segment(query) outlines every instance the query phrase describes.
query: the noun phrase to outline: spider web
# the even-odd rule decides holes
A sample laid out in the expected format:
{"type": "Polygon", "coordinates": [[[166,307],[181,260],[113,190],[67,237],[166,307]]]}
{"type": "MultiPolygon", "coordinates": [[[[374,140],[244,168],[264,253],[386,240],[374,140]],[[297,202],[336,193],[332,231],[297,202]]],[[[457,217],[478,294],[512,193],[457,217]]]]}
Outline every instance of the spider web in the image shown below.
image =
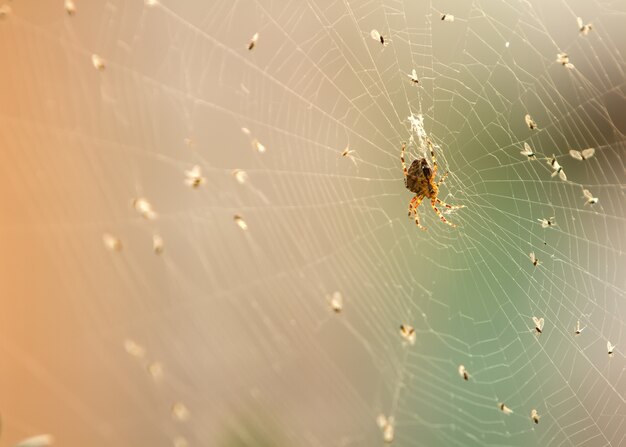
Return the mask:
{"type": "Polygon", "coordinates": [[[0,340],[2,438],[5,446],[29,436],[50,432],[59,445],[370,446],[384,443],[377,416],[393,417],[394,445],[622,445],[626,444],[625,310],[624,300],[626,97],[624,52],[626,6],[616,1],[305,1],[76,1],[76,14],[68,16],[61,2],[12,1],[0,24],[3,199],[0,340]],[[399,157],[402,142],[408,142],[407,163],[423,155],[425,135],[434,142],[440,175],[450,172],[438,195],[445,202],[466,207],[445,214],[457,227],[444,225],[425,201],[418,210],[425,232],[406,216],[410,194],[404,187],[399,157]],[[132,206],[143,197],[155,208],[156,219],[145,219],[132,206]],[[204,181],[195,189],[184,183],[185,173],[198,164],[204,181]],[[568,181],[553,177],[548,158],[554,154],[568,181]],[[578,162],[568,150],[596,149],[593,158],[578,162]],[[337,291],[344,299],[341,313],[334,313],[328,300],[337,291]],[[415,328],[414,345],[401,338],[400,324],[415,328]],[[535,161],[519,153],[526,142],[537,152],[535,161]],[[593,26],[587,36],[578,31],[577,16],[593,26]],[[535,334],[532,316],[545,318],[542,335],[535,334]],[[560,52],[568,53],[572,69],[555,62],[560,52]],[[154,254],[153,236],[163,238],[163,253],[154,254]],[[599,203],[586,205],[582,189],[588,189],[599,203]],[[369,35],[374,28],[384,36],[386,47],[369,35]],[[553,217],[557,226],[543,229],[540,220],[553,217]],[[538,124],[534,131],[523,122],[526,113],[538,124]],[[457,372],[462,363],[471,377],[465,382],[457,372]],[[613,358],[607,355],[606,341],[616,346],[613,358]],[[256,32],[260,34],[252,51],[246,48],[256,32]],[[91,62],[94,54],[102,59],[100,71],[91,62]],[[538,425],[529,416],[534,408],[541,417],[538,425]],[[501,402],[514,412],[507,416],[498,407],[501,402]],[[577,320],[585,330],[575,336],[577,320]],[[414,68],[420,83],[410,82],[414,68]]]}

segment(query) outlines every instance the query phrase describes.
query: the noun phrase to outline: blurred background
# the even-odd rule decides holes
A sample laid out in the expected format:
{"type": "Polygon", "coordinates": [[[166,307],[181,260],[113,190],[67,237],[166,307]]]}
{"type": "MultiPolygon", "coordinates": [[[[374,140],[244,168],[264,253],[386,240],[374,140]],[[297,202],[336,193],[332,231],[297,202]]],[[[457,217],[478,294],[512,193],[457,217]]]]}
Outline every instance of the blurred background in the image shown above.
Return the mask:
{"type": "Polygon", "coordinates": [[[58,446],[379,446],[392,429],[376,424],[380,414],[391,420],[394,445],[622,445],[626,444],[625,305],[626,65],[626,3],[609,1],[378,1],[76,0],[72,1],[0,0],[0,300],[0,445],[11,446],[30,436],[50,434],[58,446]],[[402,142],[407,142],[407,162],[427,154],[412,122],[418,120],[435,146],[440,174],[450,171],[438,197],[465,208],[445,214],[457,227],[444,225],[425,201],[418,210],[425,232],[405,215],[413,194],[405,189],[399,155],[402,142]],[[553,153],[567,175],[567,182],[551,175],[553,153]],[[568,152],[594,148],[594,156],[580,162],[568,152]],[[543,334],[535,335],[532,316],[545,318],[543,334]],[[401,336],[400,324],[414,328],[414,340],[401,336]],[[526,142],[536,154],[534,161],[520,154],[526,142]],[[557,53],[567,53],[572,68],[557,62],[557,53]],[[534,131],[525,124],[526,113],[538,124],[534,131]],[[599,202],[586,205],[584,188],[599,202]],[[556,224],[543,229],[541,220],[553,217],[556,224]],[[385,46],[371,36],[372,29],[383,35],[385,46]],[[459,375],[459,364],[468,369],[468,382],[459,375]],[[533,408],[541,417],[538,425],[529,418],[533,408]],[[533,267],[528,253],[534,252],[540,263],[533,267]],[[514,412],[508,415],[498,408],[502,402],[514,412]],[[609,357],[606,341],[617,346],[609,357]]]}

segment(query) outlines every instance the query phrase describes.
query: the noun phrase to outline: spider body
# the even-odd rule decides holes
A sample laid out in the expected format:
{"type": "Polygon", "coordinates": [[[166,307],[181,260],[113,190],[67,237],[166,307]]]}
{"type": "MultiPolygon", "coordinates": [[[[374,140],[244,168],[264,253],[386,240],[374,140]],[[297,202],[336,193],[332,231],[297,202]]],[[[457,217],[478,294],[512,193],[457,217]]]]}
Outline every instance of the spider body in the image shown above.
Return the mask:
{"type": "Polygon", "coordinates": [[[445,218],[435,204],[439,204],[449,209],[456,209],[463,208],[463,206],[456,206],[447,204],[438,198],[439,185],[444,181],[448,173],[446,172],[439,181],[435,181],[438,167],[432,144],[428,138],[426,141],[433,161],[432,168],[425,157],[421,157],[413,161],[407,171],[404,154],[407,145],[403,143],[401,153],[401,159],[405,180],[405,185],[408,190],[415,194],[414,198],[409,202],[409,217],[414,216],[416,224],[419,228],[426,230],[419,222],[417,210],[424,198],[430,199],[431,206],[435,212],[443,222],[453,227],[456,226],[445,218]]]}

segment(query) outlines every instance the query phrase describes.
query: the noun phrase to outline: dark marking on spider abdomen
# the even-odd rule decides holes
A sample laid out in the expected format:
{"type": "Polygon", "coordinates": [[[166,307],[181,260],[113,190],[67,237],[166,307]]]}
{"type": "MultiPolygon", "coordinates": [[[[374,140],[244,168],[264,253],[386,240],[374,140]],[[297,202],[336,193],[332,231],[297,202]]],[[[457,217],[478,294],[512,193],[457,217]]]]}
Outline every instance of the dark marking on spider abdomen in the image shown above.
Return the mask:
{"type": "Polygon", "coordinates": [[[413,161],[408,171],[408,174],[406,178],[406,185],[407,189],[416,194],[428,192],[432,193],[430,186],[430,182],[432,178],[432,171],[425,158],[420,158],[413,161]]]}

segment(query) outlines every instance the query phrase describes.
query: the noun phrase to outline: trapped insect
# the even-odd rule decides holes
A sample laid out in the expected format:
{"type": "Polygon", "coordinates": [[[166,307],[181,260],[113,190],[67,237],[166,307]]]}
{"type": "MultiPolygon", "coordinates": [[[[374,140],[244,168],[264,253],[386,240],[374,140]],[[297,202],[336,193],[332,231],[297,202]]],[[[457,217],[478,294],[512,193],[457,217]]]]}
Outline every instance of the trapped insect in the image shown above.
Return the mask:
{"type": "Polygon", "coordinates": [[[526,156],[527,156],[529,160],[531,160],[536,159],[536,155],[533,149],[527,144],[529,143],[524,143],[524,150],[519,153],[526,156]]]}
{"type": "Polygon", "coordinates": [[[76,9],[75,4],[73,0],[65,0],[64,5],[66,12],[69,16],[73,16],[76,12],[76,9]]]}
{"type": "Polygon", "coordinates": [[[584,23],[581,17],[577,17],[577,23],[579,30],[581,34],[586,36],[592,29],[592,25],[591,23],[585,24],[584,23]]]}
{"type": "Polygon", "coordinates": [[[530,252],[529,255],[531,262],[534,265],[532,266],[536,266],[540,263],[537,257],[536,257],[534,252],[530,252]]]}
{"type": "Polygon", "coordinates": [[[530,114],[526,114],[525,117],[525,121],[527,126],[532,130],[537,129],[537,125],[535,121],[532,118],[530,114]]]}
{"type": "Polygon", "coordinates": [[[371,38],[378,41],[384,46],[387,46],[388,44],[383,35],[379,33],[376,29],[373,29],[370,34],[371,38]]]}
{"type": "Polygon", "coordinates": [[[418,80],[417,74],[415,69],[412,69],[412,73],[408,75],[407,75],[410,79],[412,83],[417,84],[419,83],[419,78],[418,80]]]}
{"type": "Polygon", "coordinates": [[[115,251],[119,252],[123,249],[123,245],[120,239],[108,233],[103,233],[102,238],[103,242],[106,248],[111,251],[115,251]]]}
{"type": "Polygon", "coordinates": [[[341,292],[335,291],[328,299],[329,302],[332,310],[336,313],[340,313],[343,309],[343,300],[341,292]]]}
{"type": "Polygon", "coordinates": [[[414,328],[411,326],[402,324],[401,326],[400,324],[400,333],[403,338],[410,344],[412,345],[415,343],[416,339],[416,334],[414,328]]]}
{"type": "Polygon", "coordinates": [[[185,183],[193,188],[196,188],[205,182],[205,178],[202,177],[201,168],[199,165],[194,165],[191,170],[186,170],[185,173],[186,178],[185,179],[185,183]]]}
{"type": "Polygon", "coordinates": [[[9,13],[10,15],[12,11],[12,8],[7,4],[4,4],[0,5],[0,19],[4,19],[8,17],[9,13]]]}
{"type": "Polygon", "coordinates": [[[575,330],[575,335],[580,335],[580,333],[586,328],[584,327],[581,328],[579,319],[578,321],[577,319],[576,329],[575,330]]]}
{"type": "Polygon", "coordinates": [[[172,405],[171,410],[172,417],[176,420],[180,421],[184,421],[188,420],[190,416],[190,412],[184,404],[180,402],[177,402],[172,405]]]}
{"type": "Polygon", "coordinates": [[[469,379],[469,374],[464,366],[465,365],[459,365],[458,370],[459,375],[465,380],[468,381],[469,379]]]}
{"type": "Polygon", "coordinates": [[[535,331],[539,334],[541,334],[544,326],[544,318],[538,318],[534,316],[532,318],[535,325],[535,331]]]}
{"type": "Polygon", "coordinates": [[[164,249],[164,243],[163,238],[159,235],[154,233],[153,238],[153,249],[154,253],[158,255],[163,253],[164,249]]]}
{"type": "Polygon", "coordinates": [[[145,348],[138,344],[134,341],[130,339],[126,339],[124,342],[124,348],[127,353],[132,356],[138,358],[143,358],[145,355],[145,348]]]}
{"type": "Polygon", "coordinates": [[[595,153],[595,149],[593,148],[589,148],[581,151],[574,150],[570,150],[569,152],[571,156],[575,159],[583,161],[588,159],[592,157],[595,153]]]}
{"type": "Polygon", "coordinates": [[[153,379],[154,380],[160,380],[163,376],[163,365],[159,362],[151,362],[148,366],[147,368],[148,372],[153,379]]]}
{"type": "Polygon", "coordinates": [[[259,34],[258,32],[254,34],[250,40],[247,47],[248,50],[252,50],[255,46],[258,40],[259,34]]]}
{"type": "Polygon", "coordinates": [[[614,353],[614,348],[615,350],[616,345],[612,345],[610,341],[607,341],[607,349],[609,357],[613,357],[614,353]]]}
{"type": "Polygon", "coordinates": [[[54,439],[52,435],[48,434],[44,434],[40,435],[34,436],[21,440],[14,447],[47,447],[53,445],[54,439]]]}
{"type": "Polygon", "coordinates": [[[532,409],[530,415],[532,421],[536,424],[540,423],[539,422],[540,417],[536,409],[532,409]]]}
{"type": "Polygon", "coordinates": [[[598,203],[599,199],[593,196],[589,190],[585,189],[583,189],[583,195],[586,200],[585,204],[593,205],[594,204],[598,203]]]}
{"type": "Polygon", "coordinates": [[[504,414],[509,415],[514,412],[513,411],[503,403],[499,403],[498,406],[498,407],[504,414]]]}
{"type": "Polygon", "coordinates": [[[569,55],[566,53],[558,53],[557,56],[556,62],[561,64],[562,65],[567,68],[572,69],[574,68],[574,65],[570,63],[569,59],[569,55]]]}
{"type": "Polygon", "coordinates": [[[567,179],[566,175],[562,167],[558,162],[555,155],[553,154],[552,158],[548,160],[548,164],[552,167],[553,171],[551,175],[554,178],[557,174],[561,180],[566,181],[567,179]]]}
{"type": "Polygon", "coordinates": [[[262,143],[255,139],[252,143],[256,151],[260,153],[264,153],[266,152],[266,148],[262,143]]]}
{"type": "Polygon", "coordinates": [[[356,160],[354,156],[352,155],[357,151],[349,149],[349,145],[347,145],[341,154],[342,157],[350,159],[355,166],[357,165],[356,160]]]}
{"type": "Polygon", "coordinates": [[[144,198],[138,198],[133,201],[133,206],[136,210],[138,212],[145,218],[150,220],[154,219],[158,216],[154,211],[151,204],[144,198]]]}
{"type": "Polygon", "coordinates": [[[455,18],[454,15],[448,14],[442,14],[441,16],[441,20],[444,21],[450,22],[454,22],[455,18]]]}
{"type": "Polygon", "coordinates": [[[104,71],[106,68],[106,64],[105,60],[96,54],[93,54],[91,58],[92,60],[93,67],[100,71],[104,71]]]}
{"type": "Polygon", "coordinates": [[[539,223],[540,221],[541,223],[542,228],[547,228],[551,227],[556,226],[555,220],[555,217],[551,217],[547,219],[546,218],[538,219],[539,223]]]}
{"type": "Polygon", "coordinates": [[[230,173],[234,176],[238,183],[243,184],[246,182],[247,178],[247,173],[244,171],[239,169],[235,169],[230,173]]]}
{"type": "Polygon", "coordinates": [[[243,230],[247,230],[248,227],[247,224],[240,215],[234,215],[233,220],[234,218],[235,223],[243,230]]]}
{"type": "Polygon", "coordinates": [[[394,420],[393,416],[387,417],[381,414],[377,418],[377,424],[381,430],[383,435],[383,440],[387,443],[391,443],[394,438],[394,420]]]}
{"type": "Polygon", "coordinates": [[[426,230],[419,222],[417,209],[425,197],[429,199],[431,206],[442,222],[456,228],[456,225],[448,221],[437,207],[437,203],[449,209],[459,209],[465,206],[450,205],[442,201],[438,197],[439,187],[448,175],[447,171],[436,183],[435,179],[438,169],[436,157],[431,141],[427,137],[426,142],[429,148],[433,165],[432,170],[426,158],[421,157],[414,160],[407,171],[407,169],[404,157],[406,146],[405,142],[402,144],[401,155],[401,160],[405,182],[405,187],[410,191],[416,194],[410,201],[408,215],[410,217],[414,215],[416,225],[421,229],[426,230]]]}

